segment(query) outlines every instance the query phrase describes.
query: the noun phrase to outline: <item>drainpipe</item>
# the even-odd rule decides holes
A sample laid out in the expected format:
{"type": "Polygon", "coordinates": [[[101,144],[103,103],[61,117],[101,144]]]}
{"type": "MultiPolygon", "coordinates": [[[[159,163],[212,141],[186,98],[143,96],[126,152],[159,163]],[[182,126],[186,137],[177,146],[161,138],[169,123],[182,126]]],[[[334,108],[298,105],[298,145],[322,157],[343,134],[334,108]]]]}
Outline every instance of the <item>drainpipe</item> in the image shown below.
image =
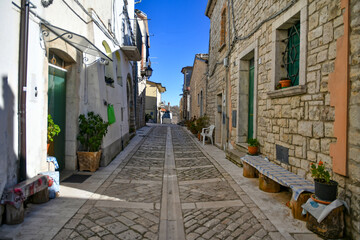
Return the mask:
{"type": "Polygon", "coordinates": [[[230,136],[229,129],[229,118],[230,114],[229,111],[231,102],[230,100],[231,98],[229,89],[230,83],[230,73],[229,69],[230,65],[231,45],[231,40],[230,33],[231,35],[230,14],[230,1],[228,0],[228,27],[228,50],[226,56],[227,60],[227,64],[225,66],[225,62],[224,60],[225,70],[226,68],[225,79],[226,83],[225,90],[225,122],[226,134],[224,150],[228,150],[229,140],[229,134],[230,136]]]}
{"type": "Polygon", "coordinates": [[[26,128],[26,104],[27,70],[28,46],[29,18],[29,0],[21,0],[20,30],[19,53],[19,87],[18,92],[19,96],[18,105],[18,122],[19,132],[18,136],[19,150],[19,180],[22,181],[26,180],[27,177],[26,172],[26,128]]]}

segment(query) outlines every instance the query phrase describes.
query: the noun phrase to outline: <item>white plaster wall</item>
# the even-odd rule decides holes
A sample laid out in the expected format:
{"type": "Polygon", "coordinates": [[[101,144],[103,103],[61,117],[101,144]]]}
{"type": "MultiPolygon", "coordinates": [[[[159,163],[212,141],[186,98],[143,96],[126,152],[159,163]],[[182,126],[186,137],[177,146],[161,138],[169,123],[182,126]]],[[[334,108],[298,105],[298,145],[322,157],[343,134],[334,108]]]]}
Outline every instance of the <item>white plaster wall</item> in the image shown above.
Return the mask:
{"type": "Polygon", "coordinates": [[[0,196],[4,188],[4,187],[11,186],[17,182],[17,174],[16,174],[18,150],[18,120],[17,116],[18,94],[18,71],[19,37],[20,15],[18,9],[14,7],[10,1],[0,1],[0,19],[2,23],[0,34],[1,51],[2,55],[0,59],[0,157],[0,196]]]}
{"type": "MultiPolygon", "coordinates": [[[[1,122],[0,135],[0,155],[6,157],[0,158],[0,193],[6,184],[11,186],[17,182],[16,169],[18,165],[17,159],[18,145],[18,130],[17,111],[18,89],[18,54],[20,15],[18,9],[9,2],[2,1],[0,6],[1,20],[10,24],[3,24],[0,34],[0,40],[3,47],[2,52],[6,58],[0,58],[1,85],[0,90],[0,118],[1,122]],[[8,84],[4,85],[2,76],[7,76],[8,84]]],[[[28,78],[27,117],[27,176],[31,177],[44,170],[46,163],[47,101],[48,60],[45,54],[40,38],[39,19],[30,14],[28,78]],[[35,86],[37,90],[37,97],[35,97],[35,86]]],[[[107,107],[103,104],[104,100],[114,105],[117,122],[109,127],[109,132],[103,142],[103,147],[107,147],[129,132],[128,120],[126,82],[128,75],[132,76],[132,66],[120,49],[121,66],[122,86],[114,82],[115,88],[107,86],[104,81],[104,66],[96,63],[86,67],[81,58],[77,59],[76,72],[76,81],[79,81],[79,89],[75,92],[79,99],[79,108],[67,114],[76,115],[90,111],[100,113],[107,121],[107,107]],[[121,114],[122,108],[124,114],[121,122],[121,114]]],[[[79,18],[61,1],[54,1],[48,8],[43,8],[39,0],[33,1],[37,8],[32,10],[51,24],[84,36],[94,43],[101,51],[105,52],[101,41],[106,40],[113,52],[120,48],[114,45],[99,29],[93,22],[86,24],[79,18]]],[[[95,11],[104,15],[105,24],[112,14],[111,8],[107,8],[102,1],[92,1],[95,11]]],[[[69,1],[67,3],[86,21],[91,20],[79,7],[75,2],[69,1]]],[[[123,0],[116,0],[116,17],[121,16],[123,0]]],[[[128,9],[130,18],[134,16],[133,1],[129,1],[128,9]]],[[[65,155],[69,156],[74,154],[76,146],[72,146],[70,150],[67,145],[65,155]]],[[[122,33],[119,25],[115,30],[120,42],[122,33]]],[[[95,57],[86,55],[89,59],[88,63],[95,61],[95,57]]],[[[114,66],[118,63],[115,56],[113,56],[114,66]]],[[[72,133],[76,134],[77,128],[71,128],[72,133]]],[[[117,75],[114,67],[113,74],[116,81],[117,75]]],[[[76,165],[72,163],[70,169],[75,169],[76,165]]],[[[20,6],[20,0],[15,2],[20,6]]],[[[65,168],[70,168],[67,163],[65,168]]],[[[70,49],[62,49],[66,51],[70,49]]]]}
{"type": "MultiPolygon", "coordinates": [[[[45,56],[45,50],[41,48],[39,37],[40,33],[40,30],[37,19],[31,18],[29,25],[28,71],[27,76],[27,135],[27,176],[32,177],[38,174],[39,171],[45,171],[46,161],[47,129],[47,111],[48,107],[47,90],[48,86],[47,81],[48,77],[47,60],[45,56]]],[[[40,7],[38,11],[42,11],[40,7]]]]}

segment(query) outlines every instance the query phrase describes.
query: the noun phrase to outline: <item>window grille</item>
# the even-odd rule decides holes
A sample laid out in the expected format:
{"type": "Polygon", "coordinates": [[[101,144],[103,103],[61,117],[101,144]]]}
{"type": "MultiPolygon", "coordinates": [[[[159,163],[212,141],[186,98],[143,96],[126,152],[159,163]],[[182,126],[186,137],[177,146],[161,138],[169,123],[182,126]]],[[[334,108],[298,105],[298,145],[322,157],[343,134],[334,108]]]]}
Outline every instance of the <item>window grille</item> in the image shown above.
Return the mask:
{"type": "Polygon", "coordinates": [[[287,78],[288,76],[291,80],[291,85],[294,86],[299,85],[299,69],[300,49],[300,21],[296,23],[292,26],[292,27],[288,29],[288,37],[282,41],[286,44],[286,48],[284,53],[283,54],[283,63],[285,68],[287,72],[287,78]]]}

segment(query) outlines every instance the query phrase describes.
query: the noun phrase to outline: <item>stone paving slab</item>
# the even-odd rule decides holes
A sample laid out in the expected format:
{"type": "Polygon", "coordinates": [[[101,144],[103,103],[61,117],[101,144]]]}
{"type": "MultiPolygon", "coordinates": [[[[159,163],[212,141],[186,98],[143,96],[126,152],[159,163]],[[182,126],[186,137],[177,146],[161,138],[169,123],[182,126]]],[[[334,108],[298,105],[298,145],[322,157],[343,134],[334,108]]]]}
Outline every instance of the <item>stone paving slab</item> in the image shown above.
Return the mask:
{"type": "Polygon", "coordinates": [[[133,166],[146,167],[144,166],[153,167],[163,167],[164,163],[164,160],[162,159],[155,159],[137,158],[133,158],[129,160],[128,166],[133,166]]]}
{"type": "Polygon", "coordinates": [[[219,201],[239,199],[239,197],[226,181],[220,181],[216,182],[211,182],[199,184],[197,183],[185,185],[179,185],[180,192],[180,196],[181,202],[185,203],[188,202],[219,201]]]}
{"type": "Polygon", "coordinates": [[[222,177],[222,176],[217,169],[212,166],[210,167],[203,168],[205,167],[200,168],[182,169],[177,169],[177,172],[179,181],[183,181],[196,180],[205,179],[218,178],[222,177]]]}
{"type": "Polygon", "coordinates": [[[157,181],[161,181],[163,176],[163,171],[160,167],[160,169],[148,169],[130,168],[126,168],[126,167],[115,177],[118,179],[129,179],[142,180],[157,181]]]}
{"type": "Polygon", "coordinates": [[[119,183],[113,182],[102,194],[107,196],[116,198],[132,202],[160,202],[161,197],[159,193],[161,193],[161,184],[150,182],[146,184],[142,183],[119,183]]]}
{"type": "Polygon", "coordinates": [[[93,207],[81,218],[75,218],[69,221],[54,239],[96,239],[94,238],[103,239],[157,239],[159,220],[159,210],[129,209],[119,208],[93,207]]]}
{"type": "Polygon", "coordinates": [[[184,218],[184,223],[187,239],[197,239],[201,238],[206,239],[249,239],[252,237],[257,237],[251,239],[271,239],[269,232],[277,232],[275,228],[267,229],[257,220],[247,207],[244,206],[240,207],[227,207],[212,209],[207,208],[183,210],[184,218]]]}
{"type": "Polygon", "coordinates": [[[176,166],[177,168],[186,167],[201,166],[205,166],[211,164],[206,158],[196,158],[194,159],[184,159],[180,160],[178,159],[174,162],[176,162],[176,166]]]}

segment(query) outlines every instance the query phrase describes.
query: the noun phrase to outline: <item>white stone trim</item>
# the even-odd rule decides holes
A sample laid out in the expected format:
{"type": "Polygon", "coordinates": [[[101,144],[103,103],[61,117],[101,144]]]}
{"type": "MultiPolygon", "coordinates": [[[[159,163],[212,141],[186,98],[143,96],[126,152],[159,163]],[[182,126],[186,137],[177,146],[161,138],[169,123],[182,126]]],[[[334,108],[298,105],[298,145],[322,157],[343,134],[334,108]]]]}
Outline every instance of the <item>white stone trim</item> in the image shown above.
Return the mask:
{"type": "MultiPolygon", "coordinates": [[[[237,111],[237,117],[236,140],[236,144],[246,143],[247,138],[248,124],[246,116],[244,120],[244,112],[248,113],[247,105],[243,107],[239,107],[243,102],[242,97],[248,98],[248,85],[242,84],[242,78],[241,76],[245,70],[247,75],[249,71],[249,66],[247,62],[252,58],[254,58],[254,109],[253,126],[254,126],[253,130],[254,132],[252,137],[255,138],[257,137],[257,115],[258,117],[257,109],[258,111],[257,100],[258,96],[257,92],[258,86],[258,38],[253,43],[249,45],[246,49],[240,52],[238,60],[239,64],[239,76],[238,80],[239,82],[238,86],[237,111]],[[243,91],[244,86],[246,88],[246,92],[243,91]]],[[[248,77],[244,82],[248,81],[248,77]]]]}
{"type": "Polygon", "coordinates": [[[282,30],[286,30],[289,26],[288,22],[297,15],[300,19],[300,52],[299,75],[299,85],[306,85],[306,73],[307,51],[307,43],[308,19],[307,0],[301,0],[292,7],[284,13],[280,15],[278,19],[273,22],[272,27],[272,66],[273,72],[271,80],[271,87],[270,91],[275,90],[276,85],[280,79],[281,53],[280,46],[279,48],[278,43],[281,39],[282,30]]]}

